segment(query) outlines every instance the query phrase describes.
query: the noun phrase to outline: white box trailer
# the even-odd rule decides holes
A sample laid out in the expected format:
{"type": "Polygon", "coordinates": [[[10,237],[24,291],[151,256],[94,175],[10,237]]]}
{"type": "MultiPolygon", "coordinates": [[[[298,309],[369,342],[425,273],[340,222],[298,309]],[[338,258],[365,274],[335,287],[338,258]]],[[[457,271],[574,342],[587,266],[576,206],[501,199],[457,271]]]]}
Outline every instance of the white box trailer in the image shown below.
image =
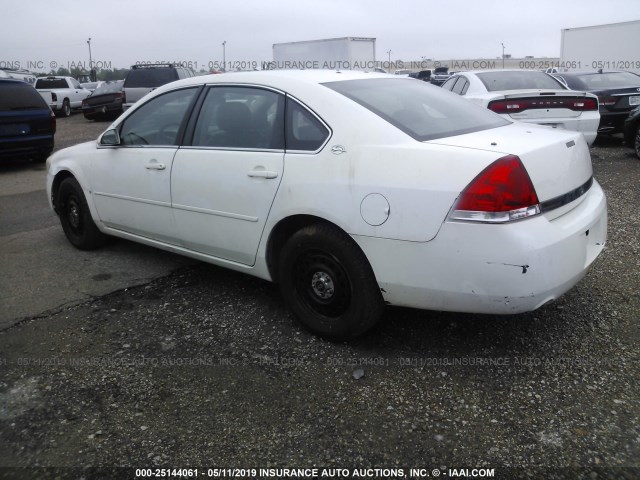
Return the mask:
{"type": "Polygon", "coordinates": [[[561,46],[559,70],[622,70],[640,73],[640,20],[626,22],[565,29],[561,29],[561,46]]]}
{"type": "Polygon", "coordinates": [[[373,70],[376,66],[375,38],[353,37],[338,38],[282,43],[273,44],[273,61],[270,68],[281,69],[323,69],[346,70],[373,70]]]}

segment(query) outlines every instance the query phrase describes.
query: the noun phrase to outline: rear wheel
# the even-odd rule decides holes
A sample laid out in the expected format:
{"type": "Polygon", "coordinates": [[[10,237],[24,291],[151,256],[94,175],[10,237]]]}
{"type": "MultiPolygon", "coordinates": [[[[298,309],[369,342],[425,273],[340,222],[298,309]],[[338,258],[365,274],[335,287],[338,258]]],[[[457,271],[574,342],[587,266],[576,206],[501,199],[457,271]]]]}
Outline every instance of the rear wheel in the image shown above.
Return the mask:
{"type": "Polygon", "coordinates": [[[108,237],[99,231],[93,220],[82,189],[75,178],[69,177],[62,181],[59,187],[56,200],[56,206],[64,233],[72,245],[81,250],[89,250],[97,248],[103,245],[106,241],[108,237]]]}
{"type": "Polygon", "coordinates": [[[59,112],[61,116],[65,117],[69,117],[71,113],[71,109],[70,104],[68,99],[64,99],[62,107],[59,112]]]}
{"type": "Polygon", "coordinates": [[[371,267],[363,253],[348,235],[334,227],[323,224],[315,224],[304,228],[295,233],[285,244],[281,253],[279,275],[280,287],[285,300],[300,322],[315,333],[336,340],[352,338],[362,334],[374,326],[384,313],[384,303],[371,267]]]}

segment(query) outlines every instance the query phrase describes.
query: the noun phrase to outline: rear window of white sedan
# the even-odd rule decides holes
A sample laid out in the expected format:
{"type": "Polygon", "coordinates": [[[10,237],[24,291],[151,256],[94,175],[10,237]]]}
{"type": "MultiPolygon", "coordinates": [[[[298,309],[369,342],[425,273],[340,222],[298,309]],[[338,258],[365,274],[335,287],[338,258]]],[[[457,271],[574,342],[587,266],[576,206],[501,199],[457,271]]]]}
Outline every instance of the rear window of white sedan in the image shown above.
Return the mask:
{"type": "Polygon", "coordinates": [[[543,72],[533,71],[498,71],[494,72],[486,72],[476,74],[489,92],[498,91],[518,90],[539,89],[566,89],[561,83],[549,75],[543,72]]]}
{"type": "Polygon", "coordinates": [[[382,118],[418,141],[424,141],[469,133],[495,128],[511,123],[483,108],[477,106],[459,96],[414,79],[380,79],[350,80],[322,84],[356,102],[382,118]]]}

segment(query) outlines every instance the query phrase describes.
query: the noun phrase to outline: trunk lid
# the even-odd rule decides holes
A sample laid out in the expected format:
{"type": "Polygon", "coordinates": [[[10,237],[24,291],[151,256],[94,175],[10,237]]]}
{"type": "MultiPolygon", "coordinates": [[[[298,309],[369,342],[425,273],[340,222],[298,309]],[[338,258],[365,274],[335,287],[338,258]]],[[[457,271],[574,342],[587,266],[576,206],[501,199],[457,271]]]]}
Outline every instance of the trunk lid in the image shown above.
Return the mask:
{"type": "Polygon", "coordinates": [[[528,124],[515,123],[510,125],[489,130],[435,140],[426,143],[463,147],[495,152],[497,159],[504,155],[512,154],[518,156],[528,172],[540,201],[544,202],[564,195],[582,186],[591,178],[593,173],[591,159],[587,143],[581,133],[528,124]]]}

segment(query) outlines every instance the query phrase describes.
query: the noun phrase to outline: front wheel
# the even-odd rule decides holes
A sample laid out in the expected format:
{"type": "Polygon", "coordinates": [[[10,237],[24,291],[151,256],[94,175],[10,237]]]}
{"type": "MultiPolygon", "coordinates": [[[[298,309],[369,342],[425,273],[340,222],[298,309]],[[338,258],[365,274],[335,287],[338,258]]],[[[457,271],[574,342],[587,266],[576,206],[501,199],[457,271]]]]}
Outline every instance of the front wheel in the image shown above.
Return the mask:
{"type": "Polygon", "coordinates": [[[384,305],[380,291],[370,265],[364,254],[349,236],[336,228],[323,224],[315,224],[303,228],[294,234],[285,244],[280,256],[279,281],[282,294],[286,302],[302,324],[317,334],[336,340],[349,339],[362,334],[374,326],[383,314],[384,305]]]}
{"type": "Polygon", "coordinates": [[[56,206],[62,227],[67,238],[73,246],[82,250],[89,250],[97,248],[101,246],[106,242],[107,238],[97,227],[92,219],[91,214],[82,189],[75,178],[69,177],[62,181],[59,187],[56,199],[56,206]]]}

